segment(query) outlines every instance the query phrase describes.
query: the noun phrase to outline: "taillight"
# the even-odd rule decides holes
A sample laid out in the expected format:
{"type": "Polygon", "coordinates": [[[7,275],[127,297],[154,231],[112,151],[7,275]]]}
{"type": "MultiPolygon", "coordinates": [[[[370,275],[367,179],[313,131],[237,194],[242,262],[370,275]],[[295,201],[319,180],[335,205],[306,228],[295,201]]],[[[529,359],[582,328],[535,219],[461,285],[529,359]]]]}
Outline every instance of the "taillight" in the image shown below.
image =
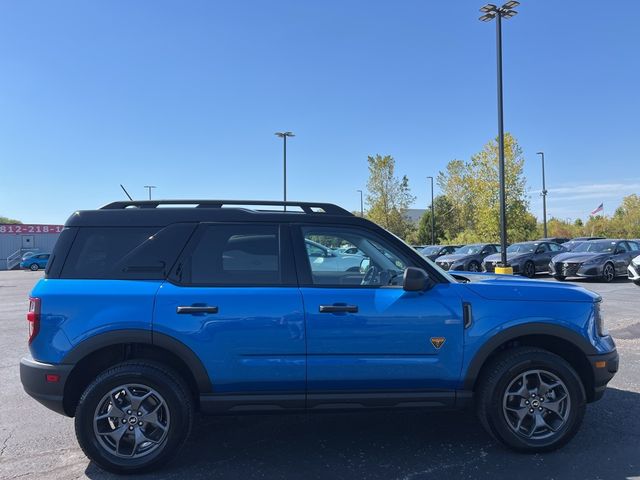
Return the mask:
{"type": "Polygon", "coordinates": [[[33,340],[39,332],[40,326],[41,306],[41,302],[40,298],[29,297],[29,309],[27,315],[27,319],[29,332],[28,343],[31,344],[33,340]]]}

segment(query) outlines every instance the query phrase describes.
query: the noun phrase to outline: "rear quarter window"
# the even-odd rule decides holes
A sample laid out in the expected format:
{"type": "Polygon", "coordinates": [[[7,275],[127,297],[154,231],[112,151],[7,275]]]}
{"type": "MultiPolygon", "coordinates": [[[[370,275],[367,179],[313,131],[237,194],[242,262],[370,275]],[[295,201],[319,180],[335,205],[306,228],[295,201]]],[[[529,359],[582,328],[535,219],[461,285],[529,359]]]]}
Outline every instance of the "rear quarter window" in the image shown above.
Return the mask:
{"type": "Polygon", "coordinates": [[[194,229],[196,224],[176,224],[165,227],[80,227],[62,269],[60,278],[103,279],[165,279],[168,273],[194,229]]]}

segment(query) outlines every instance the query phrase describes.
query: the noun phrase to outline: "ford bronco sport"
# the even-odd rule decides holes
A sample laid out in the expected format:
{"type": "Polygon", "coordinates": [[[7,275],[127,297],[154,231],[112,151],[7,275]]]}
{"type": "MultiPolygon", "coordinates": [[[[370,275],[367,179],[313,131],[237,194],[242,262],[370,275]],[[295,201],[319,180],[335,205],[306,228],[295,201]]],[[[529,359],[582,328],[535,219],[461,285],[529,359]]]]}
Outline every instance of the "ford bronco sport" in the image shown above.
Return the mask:
{"type": "Polygon", "coordinates": [[[618,354],[600,315],[600,297],[578,286],[475,273],[450,276],[386,230],[333,204],[196,200],[115,202],[95,211],[78,211],[69,218],[53,252],[44,277],[32,290],[28,315],[30,356],[21,359],[21,380],[27,393],[54,411],[75,418],[76,437],[86,455],[104,469],[123,474],[150,470],[173,458],[188,437],[195,413],[221,414],[348,411],[387,408],[451,409],[474,405],[483,426],[495,439],[520,452],[542,452],[558,448],[573,438],[583,418],[586,404],[599,399],[618,368],[618,354]],[[363,254],[359,268],[324,268],[338,249],[355,247],[363,254]]]}

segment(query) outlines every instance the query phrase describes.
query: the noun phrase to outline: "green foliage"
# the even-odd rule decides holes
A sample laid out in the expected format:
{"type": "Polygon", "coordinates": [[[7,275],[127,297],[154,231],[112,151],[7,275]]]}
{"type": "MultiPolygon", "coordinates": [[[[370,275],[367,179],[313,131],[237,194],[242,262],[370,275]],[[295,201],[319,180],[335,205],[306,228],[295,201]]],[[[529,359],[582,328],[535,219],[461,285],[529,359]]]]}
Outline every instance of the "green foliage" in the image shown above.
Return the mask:
{"type": "Polygon", "coordinates": [[[369,208],[365,216],[400,237],[405,239],[411,235],[413,226],[406,216],[406,211],[415,198],[410,192],[408,179],[405,175],[400,179],[395,176],[395,161],[391,155],[377,155],[368,157],[369,178],[367,184],[366,202],[369,208]]]}
{"type": "MultiPolygon", "coordinates": [[[[435,240],[436,244],[444,242],[452,234],[449,230],[449,218],[453,211],[453,206],[446,196],[440,195],[434,198],[435,224],[435,240]]],[[[416,244],[431,244],[431,204],[427,209],[420,219],[417,228],[415,239],[416,244]]]]}
{"type": "MultiPolygon", "coordinates": [[[[499,241],[499,187],[498,164],[498,141],[492,140],[486,144],[480,152],[472,156],[470,161],[453,160],[447,166],[445,171],[438,175],[438,184],[446,197],[453,204],[453,210],[447,218],[448,229],[447,240],[456,243],[484,241],[499,241]]],[[[528,210],[529,205],[526,193],[526,180],[523,174],[524,160],[522,150],[513,136],[505,134],[505,177],[507,220],[507,236],[510,243],[529,239],[536,235],[536,219],[528,210]]]]}
{"type": "Polygon", "coordinates": [[[2,216],[0,216],[0,224],[22,224],[22,222],[18,220],[17,220],[2,216]]]}

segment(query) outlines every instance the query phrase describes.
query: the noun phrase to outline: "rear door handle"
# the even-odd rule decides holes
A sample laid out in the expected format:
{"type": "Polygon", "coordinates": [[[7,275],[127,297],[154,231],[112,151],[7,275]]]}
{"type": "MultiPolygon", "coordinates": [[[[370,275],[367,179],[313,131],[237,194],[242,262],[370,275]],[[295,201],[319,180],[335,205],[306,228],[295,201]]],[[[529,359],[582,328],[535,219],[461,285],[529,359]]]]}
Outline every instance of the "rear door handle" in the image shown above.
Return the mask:
{"type": "Polygon", "coordinates": [[[176,310],[177,314],[196,314],[200,313],[213,314],[218,314],[218,306],[178,306],[176,310]]]}
{"type": "Polygon", "coordinates": [[[350,313],[358,313],[358,306],[354,305],[343,305],[335,304],[333,305],[320,305],[319,308],[320,313],[339,313],[343,312],[350,313]]]}

